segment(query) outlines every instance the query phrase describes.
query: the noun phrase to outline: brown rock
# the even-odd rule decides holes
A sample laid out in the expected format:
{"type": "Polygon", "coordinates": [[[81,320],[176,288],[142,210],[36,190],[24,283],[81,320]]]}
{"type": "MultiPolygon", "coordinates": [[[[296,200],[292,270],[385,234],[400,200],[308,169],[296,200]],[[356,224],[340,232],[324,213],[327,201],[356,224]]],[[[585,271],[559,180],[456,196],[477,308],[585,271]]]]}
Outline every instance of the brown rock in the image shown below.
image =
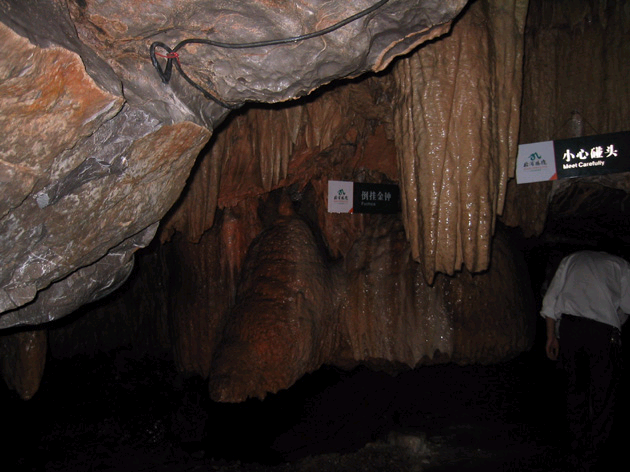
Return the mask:
{"type": "MultiPolygon", "coordinates": [[[[50,176],[61,171],[55,165],[55,157],[73,146],[82,138],[91,134],[101,124],[119,111],[123,102],[122,98],[102,91],[87,74],[79,56],[62,48],[39,49],[0,22],[0,40],[7,52],[0,63],[0,129],[5,130],[0,147],[0,191],[3,196],[0,206],[0,219],[23,202],[36,185],[42,185],[50,176]]],[[[72,167],[74,162],[65,162],[65,166],[72,167]]]]}

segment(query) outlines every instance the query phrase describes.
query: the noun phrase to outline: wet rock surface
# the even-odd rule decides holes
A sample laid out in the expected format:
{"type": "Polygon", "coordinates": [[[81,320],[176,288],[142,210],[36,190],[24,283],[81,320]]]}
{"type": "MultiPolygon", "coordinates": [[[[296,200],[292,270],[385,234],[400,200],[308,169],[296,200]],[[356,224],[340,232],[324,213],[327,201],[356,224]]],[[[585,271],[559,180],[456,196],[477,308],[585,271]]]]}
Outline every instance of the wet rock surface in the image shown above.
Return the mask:
{"type": "MultiPolygon", "coordinates": [[[[501,470],[554,471],[562,466],[558,437],[560,412],[557,374],[552,364],[543,359],[541,351],[528,352],[507,363],[484,366],[459,366],[452,364],[414,369],[396,376],[361,368],[348,372],[326,367],[301,379],[291,388],[265,399],[235,404],[210,402],[205,381],[178,376],[167,359],[138,359],[123,350],[114,353],[50,363],[39,392],[30,402],[20,401],[5,390],[0,393],[7,415],[4,423],[11,436],[3,441],[3,449],[9,453],[4,462],[10,470],[73,471],[93,470],[286,472],[327,471],[410,471],[501,470]],[[62,394],[58,384],[67,385],[62,394]]],[[[628,418],[627,407],[618,412],[618,425],[628,418]]]]}

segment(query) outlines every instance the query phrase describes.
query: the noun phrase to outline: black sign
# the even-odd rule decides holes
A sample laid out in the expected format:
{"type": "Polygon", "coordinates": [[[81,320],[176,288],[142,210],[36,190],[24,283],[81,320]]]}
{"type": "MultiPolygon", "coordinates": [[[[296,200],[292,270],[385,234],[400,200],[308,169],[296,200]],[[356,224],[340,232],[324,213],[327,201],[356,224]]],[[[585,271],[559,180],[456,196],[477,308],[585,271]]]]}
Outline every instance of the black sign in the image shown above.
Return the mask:
{"type": "Polygon", "coordinates": [[[400,193],[398,185],[387,184],[359,183],[355,182],[353,190],[353,213],[374,213],[387,214],[398,213],[400,210],[400,193]]]}
{"type": "Polygon", "coordinates": [[[519,152],[517,157],[516,178],[518,183],[525,183],[626,172],[630,171],[630,131],[620,132],[519,145],[519,152]]]}
{"type": "Polygon", "coordinates": [[[630,132],[620,132],[607,134],[574,138],[554,141],[554,149],[556,165],[557,179],[564,178],[625,172],[630,171],[630,132]]]}

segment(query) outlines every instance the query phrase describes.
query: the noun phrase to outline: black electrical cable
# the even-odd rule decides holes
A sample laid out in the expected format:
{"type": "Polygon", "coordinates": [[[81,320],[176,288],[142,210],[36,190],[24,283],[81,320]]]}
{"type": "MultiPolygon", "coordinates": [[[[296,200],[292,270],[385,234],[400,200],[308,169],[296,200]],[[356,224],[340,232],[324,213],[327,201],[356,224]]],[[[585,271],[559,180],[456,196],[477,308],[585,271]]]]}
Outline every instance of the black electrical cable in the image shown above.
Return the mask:
{"type": "Polygon", "coordinates": [[[214,101],[225,108],[232,109],[238,108],[238,106],[228,104],[219,99],[213,94],[190,78],[183,70],[179,58],[178,50],[189,44],[203,44],[221,48],[238,49],[262,47],[266,46],[299,42],[327,34],[371,13],[386,4],[390,0],[381,0],[371,6],[357,13],[326,28],[310,33],[293,37],[244,43],[232,43],[217,41],[201,38],[193,38],[182,40],[172,49],[162,42],[157,41],[151,44],[150,49],[150,55],[152,63],[161,79],[163,83],[167,84],[171,79],[173,64],[173,60],[177,70],[186,81],[194,87],[203,93],[205,97],[214,101]],[[159,64],[157,56],[166,58],[166,64],[164,68],[159,64]],[[159,54],[155,48],[162,48],[167,54],[159,54]]]}

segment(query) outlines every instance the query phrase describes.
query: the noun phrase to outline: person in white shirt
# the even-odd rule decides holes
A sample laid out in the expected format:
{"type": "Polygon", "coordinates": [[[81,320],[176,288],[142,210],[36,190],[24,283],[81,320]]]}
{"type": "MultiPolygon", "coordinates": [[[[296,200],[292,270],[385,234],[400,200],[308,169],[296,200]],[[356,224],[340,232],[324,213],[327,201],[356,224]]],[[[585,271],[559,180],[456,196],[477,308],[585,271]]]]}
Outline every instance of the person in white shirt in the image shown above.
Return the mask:
{"type": "Polygon", "coordinates": [[[544,296],[540,313],[545,318],[547,331],[546,354],[552,360],[559,360],[559,365],[566,375],[567,389],[567,411],[570,457],[584,463],[595,461],[610,434],[612,425],[615,397],[621,366],[621,328],[630,313],[630,264],[623,258],[603,252],[585,250],[574,253],[563,258],[544,296]]]}

